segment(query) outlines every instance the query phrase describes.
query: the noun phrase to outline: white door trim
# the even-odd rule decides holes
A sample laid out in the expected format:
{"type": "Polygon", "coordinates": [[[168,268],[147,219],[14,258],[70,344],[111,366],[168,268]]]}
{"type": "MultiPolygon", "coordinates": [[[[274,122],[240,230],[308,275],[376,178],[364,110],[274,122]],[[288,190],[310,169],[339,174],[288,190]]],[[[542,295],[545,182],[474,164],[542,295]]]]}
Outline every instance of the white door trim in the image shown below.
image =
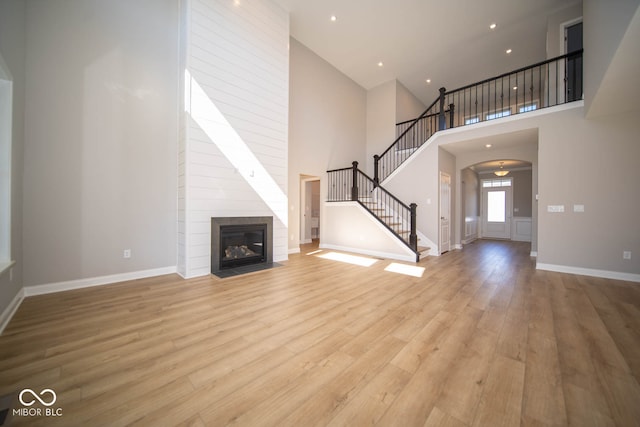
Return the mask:
{"type": "Polygon", "coordinates": [[[451,205],[452,201],[451,192],[451,176],[444,172],[440,171],[439,176],[439,250],[440,254],[451,250],[451,205]],[[443,184],[447,183],[448,187],[443,193],[443,184]]]}

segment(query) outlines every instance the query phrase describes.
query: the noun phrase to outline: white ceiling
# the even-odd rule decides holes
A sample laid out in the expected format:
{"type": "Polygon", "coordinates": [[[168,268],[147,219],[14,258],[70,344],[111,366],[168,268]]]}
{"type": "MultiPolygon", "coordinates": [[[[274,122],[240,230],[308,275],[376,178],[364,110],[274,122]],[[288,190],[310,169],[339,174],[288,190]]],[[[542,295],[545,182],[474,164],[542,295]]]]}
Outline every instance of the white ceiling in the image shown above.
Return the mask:
{"type": "Polygon", "coordinates": [[[290,12],[290,34],[367,90],[396,78],[424,103],[429,104],[436,98],[439,87],[445,86],[449,90],[528,65],[546,59],[547,15],[577,2],[575,0],[414,0],[275,0],[290,12]],[[495,30],[488,29],[491,23],[498,24],[495,30]],[[334,23],[330,19],[332,14],[338,18],[334,23]],[[509,55],[504,52],[509,48],[514,51],[509,55]],[[431,85],[424,81],[431,78],[431,85]],[[377,65],[382,60],[383,68],[377,65]]]}

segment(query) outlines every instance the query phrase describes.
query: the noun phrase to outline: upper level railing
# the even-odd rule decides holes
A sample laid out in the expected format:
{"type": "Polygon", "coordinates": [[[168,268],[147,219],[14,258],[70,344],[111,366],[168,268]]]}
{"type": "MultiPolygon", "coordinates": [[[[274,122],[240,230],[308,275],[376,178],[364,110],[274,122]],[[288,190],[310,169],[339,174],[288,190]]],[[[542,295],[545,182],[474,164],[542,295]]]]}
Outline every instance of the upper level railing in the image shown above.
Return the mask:
{"type": "Polygon", "coordinates": [[[582,67],[583,49],[450,91],[440,88],[440,95],[418,118],[397,124],[396,129],[397,139],[380,155],[374,155],[374,180],[377,184],[386,178],[405,161],[437,131],[481,122],[533,111],[582,99],[582,67]]]}
{"type": "Polygon", "coordinates": [[[408,206],[373,181],[374,180],[358,169],[358,162],[353,162],[353,167],[328,171],[328,202],[350,201],[357,201],[417,254],[416,205],[412,204],[408,206]]]}

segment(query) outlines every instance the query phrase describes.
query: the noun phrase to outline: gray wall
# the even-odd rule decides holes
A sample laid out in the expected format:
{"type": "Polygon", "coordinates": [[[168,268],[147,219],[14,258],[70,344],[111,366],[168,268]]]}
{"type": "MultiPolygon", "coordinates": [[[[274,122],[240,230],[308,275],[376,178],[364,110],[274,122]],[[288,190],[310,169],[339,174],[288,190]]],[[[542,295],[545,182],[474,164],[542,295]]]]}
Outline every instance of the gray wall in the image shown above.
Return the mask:
{"type": "Polygon", "coordinates": [[[636,11],[640,4],[640,0],[615,0],[611,1],[593,0],[584,0],[583,4],[584,14],[584,44],[585,48],[584,63],[584,90],[586,111],[589,111],[612,60],[636,11]]]}
{"type": "Polygon", "coordinates": [[[4,312],[22,288],[24,260],[22,246],[22,199],[23,195],[22,188],[24,144],[24,116],[25,56],[24,52],[25,42],[25,2],[21,0],[1,0],[0,5],[0,53],[13,78],[13,111],[11,177],[11,258],[16,261],[11,279],[9,270],[0,276],[0,314],[4,312]]]}
{"type": "Polygon", "coordinates": [[[174,0],[103,1],[99,0],[50,0],[27,3],[24,202],[24,285],[35,285],[172,266],[176,266],[176,202],[178,55],[178,2],[174,0]],[[132,249],[132,259],[123,259],[123,249],[132,249]]]}
{"type": "Polygon", "coordinates": [[[470,217],[475,218],[480,215],[480,193],[481,189],[480,184],[480,179],[477,173],[467,167],[461,171],[461,183],[463,188],[461,196],[462,196],[462,206],[461,208],[463,220],[470,217]]]}
{"type": "Polygon", "coordinates": [[[640,155],[638,111],[621,115],[589,120],[584,120],[584,109],[577,109],[550,116],[539,134],[539,185],[538,262],[543,263],[636,274],[640,274],[640,191],[640,168],[636,167],[640,155]],[[565,212],[560,214],[547,212],[547,205],[565,205],[565,212]],[[573,204],[585,205],[585,213],[573,213],[573,204]],[[632,251],[632,260],[623,260],[623,251],[632,251]]]}
{"type": "Polygon", "coordinates": [[[382,154],[394,141],[396,133],[395,127],[396,121],[396,96],[397,84],[396,80],[391,80],[367,91],[367,96],[366,115],[367,119],[366,156],[366,165],[360,168],[365,171],[372,177],[374,172],[373,156],[382,154]]]}
{"type": "Polygon", "coordinates": [[[513,171],[509,174],[513,180],[513,216],[518,217],[532,217],[532,170],[523,170],[521,171],[513,171]]]}
{"type": "MultiPolygon", "coordinates": [[[[426,107],[422,102],[409,91],[406,87],[396,80],[396,123],[398,123],[417,118],[423,113],[426,107]]],[[[392,141],[388,142],[390,146],[392,141]]]]}
{"type": "MultiPolygon", "coordinates": [[[[289,251],[298,250],[300,239],[300,175],[321,177],[320,201],[326,200],[327,190],[327,170],[351,166],[353,160],[365,163],[367,123],[367,94],[364,89],[296,40],[291,37],[290,44],[289,122],[289,228],[289,251]]],[[[324,228],[324,215],[321,214],[321,239],[324,228]]]]}

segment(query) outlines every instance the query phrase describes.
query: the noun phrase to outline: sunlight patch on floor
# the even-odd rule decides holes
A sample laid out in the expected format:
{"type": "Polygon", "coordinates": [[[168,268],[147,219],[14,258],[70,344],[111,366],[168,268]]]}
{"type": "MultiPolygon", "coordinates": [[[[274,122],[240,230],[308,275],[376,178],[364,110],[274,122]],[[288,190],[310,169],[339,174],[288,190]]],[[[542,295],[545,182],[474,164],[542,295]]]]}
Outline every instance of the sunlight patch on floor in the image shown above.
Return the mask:
{"type": "Polygon", "coordinates": [[[390,263],[385,269],[385,271],[401,274],[421,278],[425,270],[425,267],[412,266],[404,264],[396,263],[390,263]]]}
{"type": "Polygon", "coordinates": [[[329,252],[324,254],[318,256],[318,257],[331,260],[352,264],[366,267],[370,267],[378,261],[375,259],[358,256],[339,253],[333,252],[329,252]]]}

